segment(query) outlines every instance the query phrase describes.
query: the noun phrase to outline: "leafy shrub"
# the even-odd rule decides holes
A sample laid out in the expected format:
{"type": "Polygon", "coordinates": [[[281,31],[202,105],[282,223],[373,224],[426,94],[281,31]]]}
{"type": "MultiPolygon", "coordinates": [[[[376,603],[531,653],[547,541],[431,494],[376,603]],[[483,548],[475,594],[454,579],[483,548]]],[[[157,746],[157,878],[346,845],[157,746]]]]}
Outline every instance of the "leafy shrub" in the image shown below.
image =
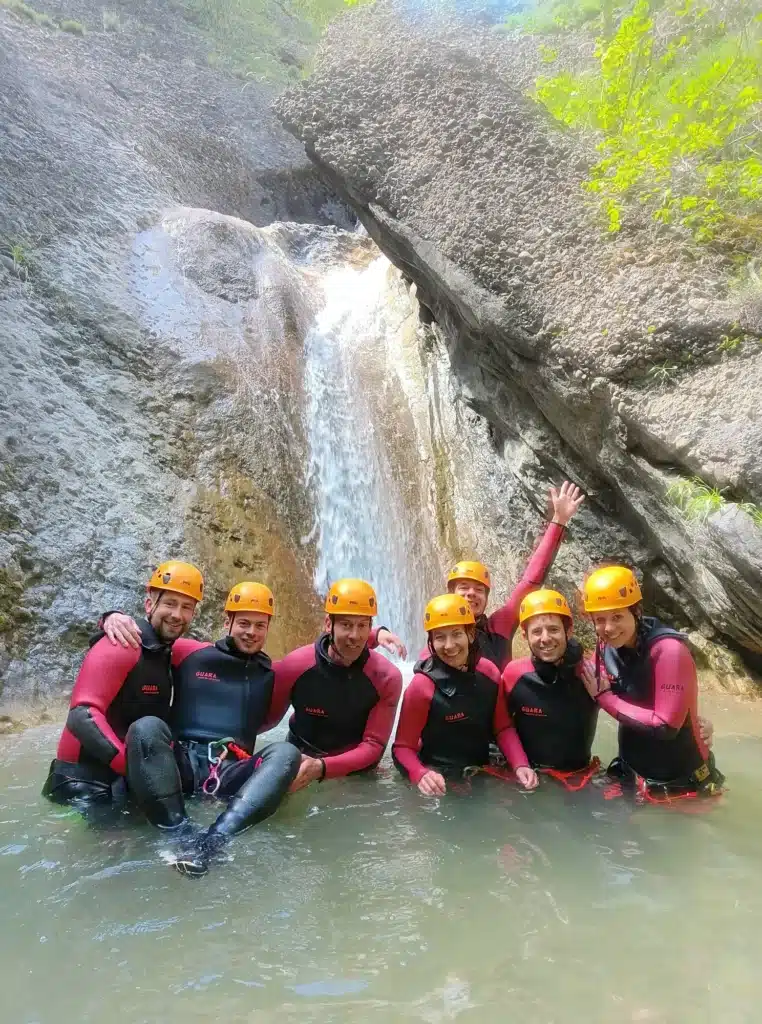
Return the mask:
{"type": "MultiPolygon", "coordinates": [[[[726,8],[720,0],[635,0],[608,35],[599,36],[596,43],[597,68],[582,74],[565,73],[536,80],[535,97],[564,125],[597,133],[600,158],[584,188],[600,199],[610,233],[620,231],[625,200],[636,199],[647,206],[656,223],[683,225],[699,240],[709,240],[726,228],[743,232],[744,222],[762,213],[762,150],[759,146],[758,120],[762,111],[762,15],[755,0],[737,0],[726,8]]],[[[589,10],[585,0],[566,0],[566,6],[589,10]]]]}

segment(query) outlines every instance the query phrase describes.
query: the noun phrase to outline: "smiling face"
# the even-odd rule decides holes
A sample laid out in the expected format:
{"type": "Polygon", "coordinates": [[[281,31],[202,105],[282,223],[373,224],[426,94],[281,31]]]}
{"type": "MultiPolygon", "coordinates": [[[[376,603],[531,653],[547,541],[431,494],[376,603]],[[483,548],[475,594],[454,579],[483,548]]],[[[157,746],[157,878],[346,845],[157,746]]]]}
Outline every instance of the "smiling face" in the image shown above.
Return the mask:
{"type": "Polygon", "coordinates": [[[484,613],[487,605],[489,594],[489,590],[485,585],[477,581],[468,579],[460,579],[452,582],[449,587],[449,591],[458,594],[466,599],[476,620],[484,613]]]}
{"type": "Polygon", "coordinates": [[[257,612],[245,611],[227,615],[225,619],[225,628],[233,640],[237,648],[244,654],[253,655],[261,651],[266,641],[270,623],[270,616],[257,612]]]}
{"type": "Polygon", "coordinates": [[[534,616],[525,624],[524,630],[532,655],[544,662],[553,663],[560,662],[566,652],[569,626],[567,620],[562,616],[548,613],[534,616]]]}
{"type": "Polygon", "coordinates": [[[169,591],[151,589],[145,600],[145,609],[148,620],[160,640],[169,643],[177,639],[185,632],[193,617],[197,602],[187,596],[169,591]]]}
{"type": "Polygon", "coordinates": [[[592,618],[596,633],[599,639],[615,648],[635,646],[638,621],[630,608],[607,611],[594,612],[592,618]]]}
{"type": "Polygon", "coordinates": [[[324,625],[325,631],[330,634],[333,628],[333,648],[341,661],[346,665],[352,664],[361,654],[367,644],[372,626],[372,619],[366,616],[344,615],[326,616],[324,625]]]}
{"type": "Polygon", "coordinates": [[[461,670],[466,668],[468,661],[470,645],[475,635],[474,627],[455,625],[434,629],[429,634],[430,643],[437,657],[450,667],[461,670]]]}

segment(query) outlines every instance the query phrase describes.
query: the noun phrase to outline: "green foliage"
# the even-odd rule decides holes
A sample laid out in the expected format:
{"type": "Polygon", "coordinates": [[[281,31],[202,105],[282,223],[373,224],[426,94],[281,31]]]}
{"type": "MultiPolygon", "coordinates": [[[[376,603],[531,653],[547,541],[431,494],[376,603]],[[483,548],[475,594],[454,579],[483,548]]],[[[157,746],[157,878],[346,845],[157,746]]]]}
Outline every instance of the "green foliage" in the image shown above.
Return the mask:
{"type": "Polygon", "coordinates": [[[679,509],[687,519],[703,523],[712,514],[720,510],[726,503],[723,491],[712,487],[697,477],[689,479],[681,479],[672,484],[667,491],[667,499],[679,509]]]}
{"type": "Polygon", "coordinates": [[[33,263],[29,245],[24,241],[14,238],[4,238],[0,237],[0,254],[11,260],[13,264],[13,268],[17,276],[23,280],[27,280],[33,267],[33,263]]]}
{"type": "Polygon", "coordinates": [[[84,36],[86,33],[86,28],[81,22],[69,19],[66,19],[60,23],[60,29],[63,31],[80,36],[84,36]]]}
{"type": "Polygon", "coordinates": [[[214,44],[214,49],[208,59],[208,65],[228,70],[243,80],[275,80],[299,76],[299,58],[293,55],[294,48],[304,53],[313,48],[326,25],[339,14],[363,0],[170,0],[173,7],[184,17],[207,33],[214,44]]]}
{"type": "Polygon", "coordinates": [[[666,495],[667,499],[680,510],[686,519],[702,524],[710,516],[725,507],[734,504],[753,520],[756,526],[762,529],[762,508],[750,502],[733,503],[725,495],[725,489],[716,489],[697,477],[688,479],[682,477],[669,486],[666,495]]]}
{"type": "Polygon", "coordinates": [[[673,383],[679,371],[680,367],[676,364],[669,361],[650,367],[646,375],[647,381],[653,383],[662,388],[666,388],[673,383]]]}
{"type": "Polygon", "coordinates": [[[553,33],[559,31],[576,29],[585,25],[600,24],[604,13],[614,8],[612,0],[540,0],[528,14],[522,13],[510,16],[505,23],[506,28],[520,27],[525,31],[537,34],[553,33]]]}
{"type": "Polygon", "coordinates": [[[745,502],[738,505],[740,509],[752,518],[756,526],[762,529],[762,508],[752,503],[745,502]]]}
{"type": "Polygon", "coordinates": [[[37,12],[34,8],[24,2],[24,0],[0,0],[0,6],[25,19],[39,26],[48,27],[55,27],[55,22],[51,17],[44,13],[37,12]]]}
{"type": "MultiPolygon", "coordinates": [[[[584,188],[600,199],[609,232],[620,231],[625,201],[635,199],[646,206],[657,223],[682,225],[700,240],[709,240],[729,227],[743,234],[744,221],[762,214],[762,159],[758,123],[762,110],[762,18],[756,0],[735,0],[732,24],[727,23],[722,4],[692,0],[634,0],[615,27],[611,21],[611,37],[599,36],[596,46],[597,68],[579,75],[567,73],[537,79],[535,96],[562,124],[597,133],[600,158],[584,188]]],[[[587,11],[585,0],[567,0],[568,5],[587,11]]]]}

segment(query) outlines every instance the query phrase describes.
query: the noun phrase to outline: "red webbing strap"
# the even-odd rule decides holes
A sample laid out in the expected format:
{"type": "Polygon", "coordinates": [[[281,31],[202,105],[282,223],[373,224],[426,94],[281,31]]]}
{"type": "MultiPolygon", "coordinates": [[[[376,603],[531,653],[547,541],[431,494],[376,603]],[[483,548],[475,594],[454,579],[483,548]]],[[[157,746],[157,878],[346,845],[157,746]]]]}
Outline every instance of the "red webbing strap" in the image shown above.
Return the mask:
{"type": "Polygon", "coordinates": [[[561,783],[568,791],[575,792],[580,790],[585,787],[600,769],[600,760],[596,755],[585,769],[581,769],[574,771],[564,771],[548,768],[539,769],[539,771],[552,777],[561,783]]]}

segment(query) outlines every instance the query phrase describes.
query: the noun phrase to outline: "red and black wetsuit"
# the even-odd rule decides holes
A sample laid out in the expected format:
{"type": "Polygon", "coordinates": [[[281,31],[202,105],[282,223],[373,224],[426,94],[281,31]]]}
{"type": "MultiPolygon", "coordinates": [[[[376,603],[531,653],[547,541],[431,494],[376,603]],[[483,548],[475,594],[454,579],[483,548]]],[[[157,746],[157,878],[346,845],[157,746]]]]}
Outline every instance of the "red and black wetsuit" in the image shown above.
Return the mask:
{"type": "Polygon", "coordinates": [[[496,742],[512,769],[530,764],[510,719],[497,668],[485,658],[479,658],[473,670],[461,671],[451,668],[434,655],[416,664],[414,677],[405,692],[393,747],[393,758],[398,769],[416,786],[428,770],[434,770],[446,777],[461,778],[465,768],[488,765],[491,742],[496,742]]]}
{"type": "Polygon", "coordinates": [[[510,662],[501,675],[509,713],[531,765],[536,768],[548,768],[563,772],[578,772],[590,765],[599,708],[588,694],[581,678],[583,651],[578,642],[572,639],[568,644],[563,661],[557,665],[529,657],[510,662]]]}
{"type": "Polygon", "coordinates": [[[619,721],[619,767],[653,784],[695,791],[708,782],[720,782],[722,777],[714,767],[710,752],[700,736],[697,717],[698,687],[695,665],[683,635],[652,618],[643,618],[640,622],[636,647],[615,649],[607,646],[597,651],[596,666],[600,678],[605,674],[611,682],[611,690],[598,695],[598,704],[619,721]]]}
{"type": "Polygon", "coordinates": [[[275,664],[275,691],[268,726],[279,720],[290,703],[294,711],[289,723],[289,741],[309,756],[323,758],[326,778],[335,778],[374,767],[378,764],[389,740],[402,687],[401,673],[382,655],[365,649],[358,659],[348,667],[333,661],[329,655],[330,636],[324,633],[314,644],[297,649],[275,664]]]}
{"type": "Polygon", "coordinates": [[[138,621],[141,631],[140,649],[114,647],[102,632],[93,639],[91,648],[85,657],[72,692],[68,717],[58,745],[56,760],[51,767],[51,774],[85,782],[109,784],[118,776],[126,773],[125,740],[129,727],[142,717],[149,716],[168,721],[172,696],[172,681],[170,669],[171,646],[160,640],[146,619],[138,621]]]}
{"type": "Polygon", "coordinates": [[[550,523],[529,561],[521,578],[505,603],[489,616],[483,615],[477,620],[477,636],[480,655],[493,663],[501,672],[512,656],[512,641],[519,624],[519,608],[526,594],[542,585],[548,572],[552,565],[565,533],[565,527],[555,523],[550,523]]]}

